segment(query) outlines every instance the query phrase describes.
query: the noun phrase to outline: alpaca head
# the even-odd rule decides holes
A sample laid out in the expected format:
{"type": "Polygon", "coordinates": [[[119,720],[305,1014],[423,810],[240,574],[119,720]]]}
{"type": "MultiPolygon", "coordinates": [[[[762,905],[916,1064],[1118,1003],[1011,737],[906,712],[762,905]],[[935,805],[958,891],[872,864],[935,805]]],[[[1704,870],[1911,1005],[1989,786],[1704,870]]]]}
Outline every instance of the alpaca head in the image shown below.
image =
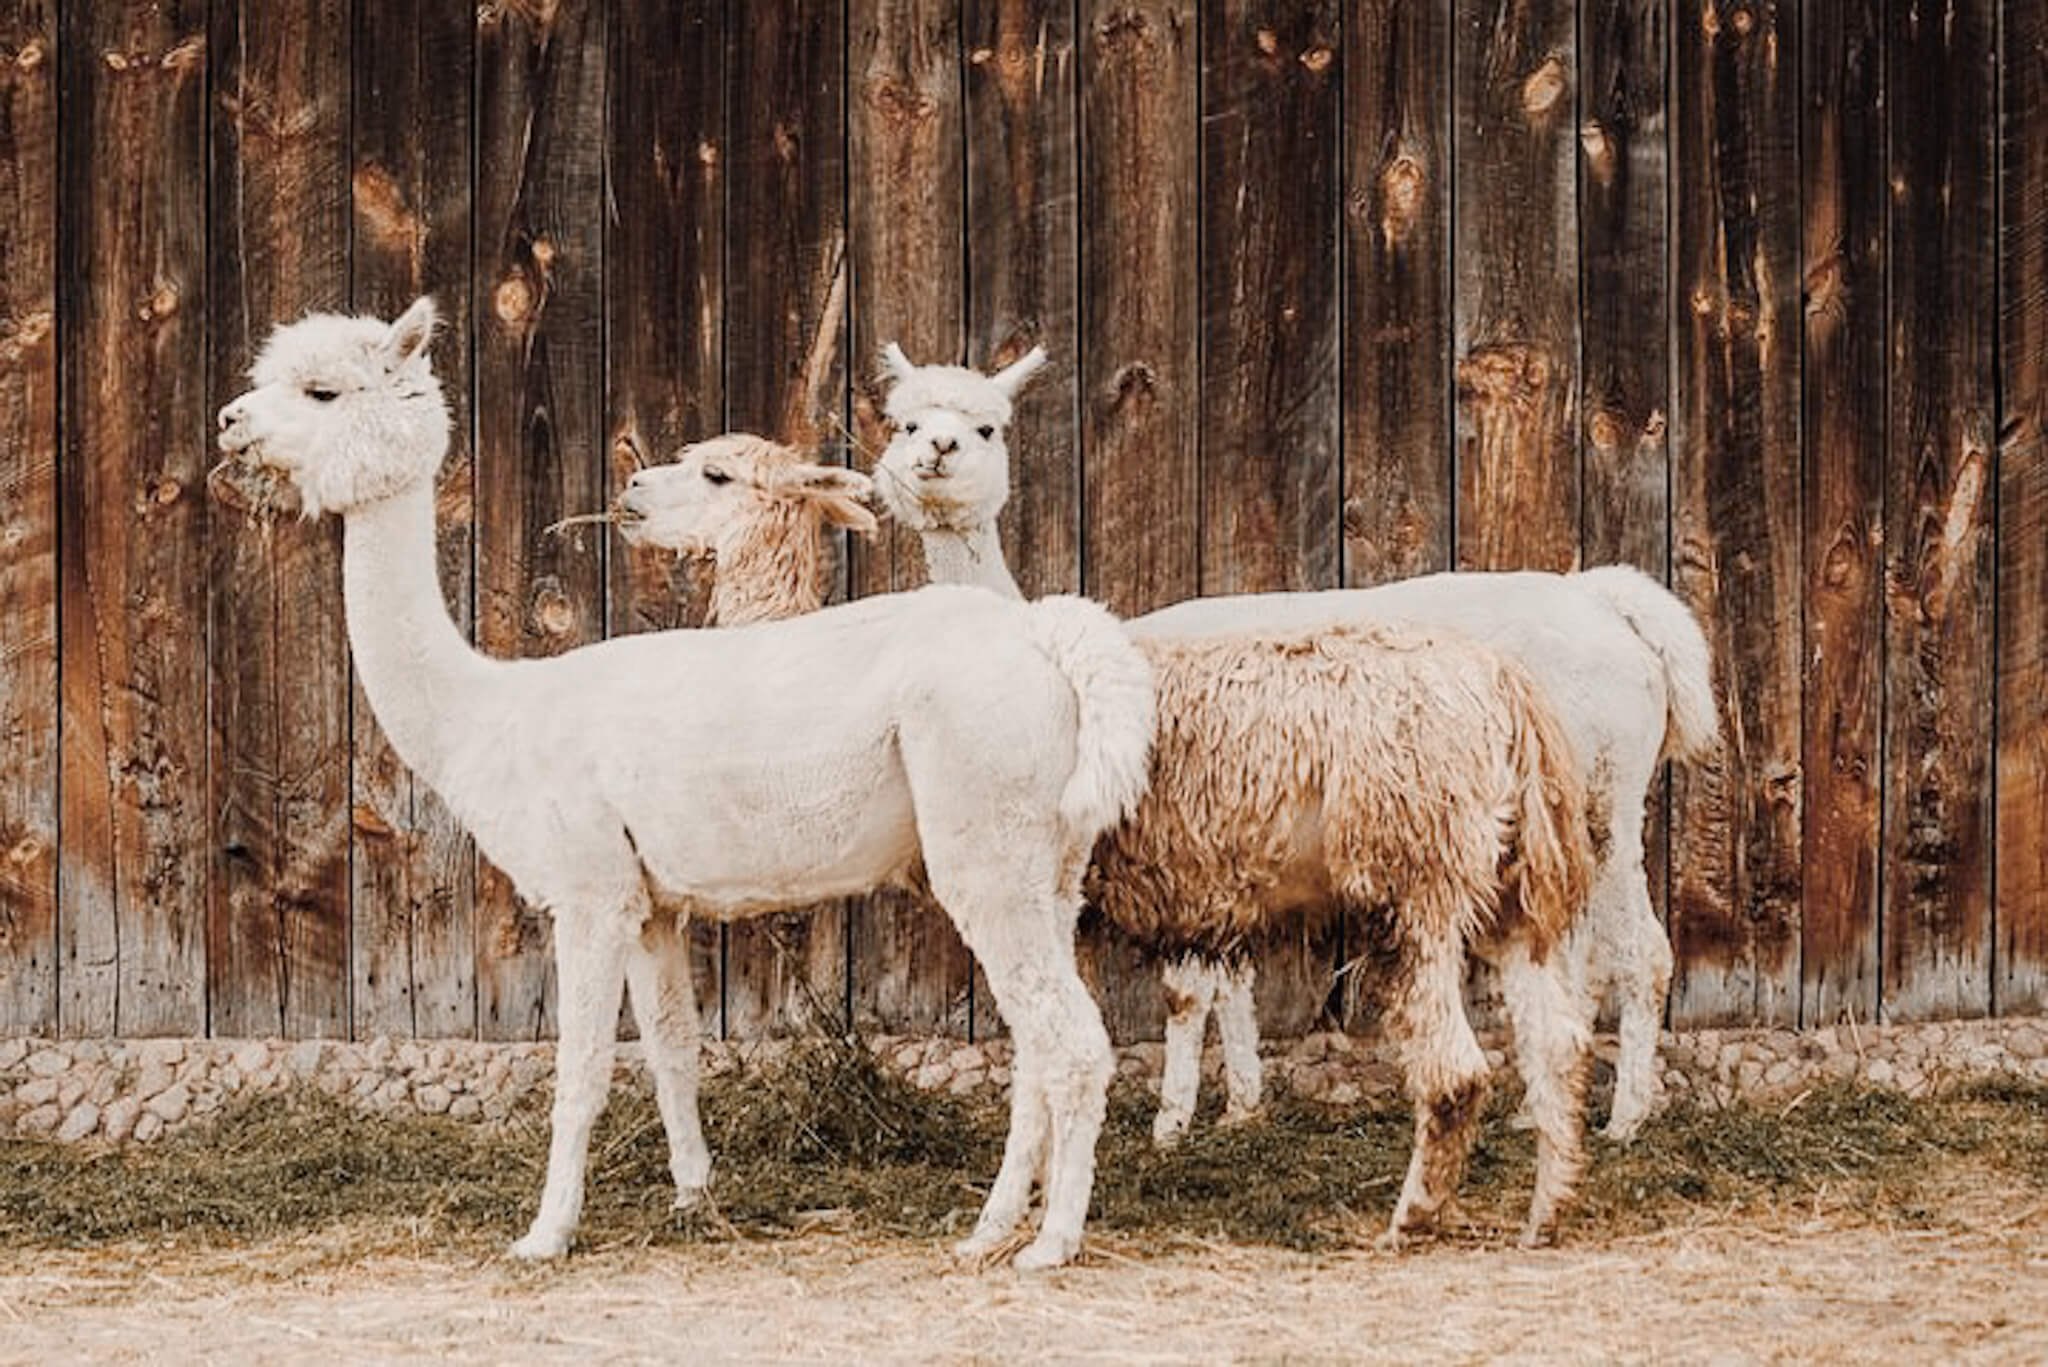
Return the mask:
{"type": "Polygon", "coordinates": [[[1048,358],[1039,346],[993,375],[954,365],[913,365],[894,342],[884,350],[883,367],[891,386],[884,409],[894,431],[878,466],[878,488],[893,517],[916,530],[966,530],[994,522],[1009,495],[1009,461],[1005,437],[1015,395],[1048,358]]]}
{"type": "Polygon", "coordinates": [[[876,530],[875,516],[866,505],[873,488],[867,476],[843,467],[816,465],[800,450],[757,436],[736,432],[686,446],[675,463],[642,468],[633,475],[616,500],[617,524],[629,543],[657,547],[684,554],[712,556],[766,536],[798,535],[813,541],[821,525],[837,525],[865,534],[876,530]]]}
{"type": "Polygon", "coordinates": [[[422,297],[392,324],[372,318],[315,314],[275,329],[251,368],[252,388],[220,410],[218,447],[226,454],[220,470],[260,474],[293,493],[304,516],[347,511],[433,479],[447,448],[451,420],[426,354],[437,317],[431,299],[422,297]]]}

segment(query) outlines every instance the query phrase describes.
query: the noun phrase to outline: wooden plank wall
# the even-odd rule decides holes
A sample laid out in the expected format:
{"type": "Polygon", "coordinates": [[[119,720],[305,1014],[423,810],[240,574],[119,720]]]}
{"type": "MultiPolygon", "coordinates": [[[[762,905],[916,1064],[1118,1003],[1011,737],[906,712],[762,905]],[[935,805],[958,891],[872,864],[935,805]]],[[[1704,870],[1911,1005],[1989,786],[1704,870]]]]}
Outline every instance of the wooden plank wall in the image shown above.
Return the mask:
{"type": "MultiPolygon", "coordinates": [[[[549,933],[392,754],[348,671],[332,525],[257,530],[202,496],[213,421],[273,321],[320,307],[392,313],[431,291],[444,316],[434,355],[456,416],[439,492],[441,573],[452,613],[491,652],[525,656],[702,620],[702,576],[548,524],[599,505],[637,465],[728,426],[768,431],[860,465],[881,442],[878,348],[993,367],[1040,343],[1054,359],[1019,402],[1005,543],[1027,594],[1081,589],[1130,614],[1204,592],[1366,585],[1447,568],[1639,564],[1694,604],[1714,645],[1727,751],[1649,803],[1652,888],[1680,953],[1673,1021],[1807,1023],[2048,1008],[2048,23],[2024,0],[1885,5],[1863,0],[904,0],[467,3],[0,0],[0,1033],[535,1036],[553,1028],[549,933]]],[[[832,1025],[984,1036],[1002,1027],[956,936],[930,905],[890,895],[694,934],[706,1022],[734,1038],[832,1025]]],[[[1261,965],[1261,1009],[1279,1034],[1323,1019],[1344,935],[1281,946],[1261,965]]],[[[1084,955],[1119,1038],[1157,1032],[1157,980],[1127,945],[1091,928],[1084,955]]],[[[835,597],[919,583],[916,547],[889,534],[843,554],[835,597]]]]}

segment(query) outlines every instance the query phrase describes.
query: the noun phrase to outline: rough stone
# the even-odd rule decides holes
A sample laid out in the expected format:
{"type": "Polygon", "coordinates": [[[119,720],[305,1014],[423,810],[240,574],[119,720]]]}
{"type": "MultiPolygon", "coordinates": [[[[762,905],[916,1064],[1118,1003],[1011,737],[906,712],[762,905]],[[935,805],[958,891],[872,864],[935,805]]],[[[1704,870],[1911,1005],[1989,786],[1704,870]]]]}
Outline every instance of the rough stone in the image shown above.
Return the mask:
{"type": "Polygon", "coordinates": [[[88,1101],[81,1102],[70,1110],[55,1133],[55,1138],[61,1142],[77,1142],[97,1131],[101,1120],[101,1111],[99,1107],[88,1101]]]}
{"type": "Polygon", "coordinates": [[[184,1081],[174,1083],[146,1103],[146,1110],[166,1124],[173,1124],[185,1117],[190,1105],[190,1089],[184,1081]]]}
{"type": "Polygon", "coordinates": [[[29,1039],[15,1039],[0,1040],[0,1073],[13,1069],[25,1059],[31,1047],[29,1039]]]}
{"type": "Polygon", "coordinates": [[[484,1113],[484,1102],[471,1093],[453,1097],[448,1112],[451,1118],[460,1121],[471,1122],[481,1119],[484,1113]]]}
{"type": "Polygon", "coordinates": [[[18,1117],[15,1123],[17,1132],[27,1137],[43,1137],[52,1134],[62,1122],[64,1113],[54,1102],[34,1107],[18,1117]]]}
{"type": "Polygon", "coordinates": [[[61,1084],[57,1078],[42,1077],[23,1084],[14,1091],[14,1100],[19,1106],[31,1110],[47,1104],[55,1104],[61,1084]]]}
{"type": "Polygon", "coordinates": [[[264,1066],[269,1060],[269,1048],[263,1041],[249,1041],[236,1049],[232,1056],[233,1066],[243,1074],[253,1074],[264,1066]]]}
{"type": "Polygon", "coordinates": [[[146,1144],[152,1142],[164,1132],[165,1122],[161,1116],[152,1111],[145,1110],[137,1119],[133,1133],[133,1137],[136,1142],[146,1144]]]}
{"type": "Polygon", "coordinates": [[[151,1039],[139,1042],[135,1050],[136,1062],[146,1068],[156,1064],[167,1068],[173,1068],[185,1059],[185,1042],[177,1039],[151,1039]]]}
{"type": "Polygon", "coordinates": [[[414,1094],[414,1102],[419,1110],[427,1114],[443,1114],[451,1108],[452,1096],[446,1088],[436,1084],[428,1084],[418,1088],[414,1094]]]}
{"type": "Polygon", "coordinates": [[[109,1140],[120,1142],[130,1137],[142,1112],[142,1101],[132,1095],[116,1099],[106,1106],[102,1113],[102,1125],[106,1136],[109,1140]]]}
{"type": "Polygon", "coordinates": [[[41,1078],[56,1077],[70,1070],[72,1062],[69,1054],[54,1048],[47,1048],[30,1055],[27,1061],[27,1069],[31,1076],[41,1078]]]}

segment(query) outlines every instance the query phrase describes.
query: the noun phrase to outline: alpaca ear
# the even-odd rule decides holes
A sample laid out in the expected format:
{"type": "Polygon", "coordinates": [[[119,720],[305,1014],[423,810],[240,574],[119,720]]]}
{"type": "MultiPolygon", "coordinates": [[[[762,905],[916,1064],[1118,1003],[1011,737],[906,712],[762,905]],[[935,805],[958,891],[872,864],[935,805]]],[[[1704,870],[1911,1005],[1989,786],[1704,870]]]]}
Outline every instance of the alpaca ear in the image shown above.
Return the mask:
{"type": "Polygon", "coordinates": [[[910,361],[897,343],[892,341],[883,348],[882,359],[884,374],[895,383],[900,384],[910,378],[916,368],[910,361]]]}
{"type": "Polygon", "coordinates": [[[872,481],[867,475],[844,467],[828,466],[806,466],[793,476],[792,483],[805,499],[816,504],[827,523],[870,535],[878,530],[877,518],[867,505],[873,494],[872,481]]]}
{"type": "Polygon", "coordinates": [[[1031,350],[1005,368],[989,377],[991,382],[1008,398],[1014,400],[1016,394],[1026,381],[1047,363],[1048,356],[1043,346],[1034,346],[1031,350]]]}
{"type": "Polygon", "coordinates": [[[384,345],[388,363],[393,366],[402,365],[423,353],[430,342],[438,321],[437,310],[431,296],[420,296],[390,327],[384,345]]]}

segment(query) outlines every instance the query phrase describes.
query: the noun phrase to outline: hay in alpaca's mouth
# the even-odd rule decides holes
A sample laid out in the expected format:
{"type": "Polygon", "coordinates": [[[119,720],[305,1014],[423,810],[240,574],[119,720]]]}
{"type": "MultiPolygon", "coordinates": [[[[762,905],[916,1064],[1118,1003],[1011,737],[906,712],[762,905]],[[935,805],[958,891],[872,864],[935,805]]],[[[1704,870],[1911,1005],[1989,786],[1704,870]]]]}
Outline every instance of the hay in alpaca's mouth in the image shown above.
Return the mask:
{"type": "Polygon", "coordinates": [[[303,509],[296,487],[287,474],[273,466],[244,458],[242,452],[227,454],[208,471],[206,485],[211,496],[224,506],[247,514],[256,520],[269,521],[298,513],[303,509]]]}

